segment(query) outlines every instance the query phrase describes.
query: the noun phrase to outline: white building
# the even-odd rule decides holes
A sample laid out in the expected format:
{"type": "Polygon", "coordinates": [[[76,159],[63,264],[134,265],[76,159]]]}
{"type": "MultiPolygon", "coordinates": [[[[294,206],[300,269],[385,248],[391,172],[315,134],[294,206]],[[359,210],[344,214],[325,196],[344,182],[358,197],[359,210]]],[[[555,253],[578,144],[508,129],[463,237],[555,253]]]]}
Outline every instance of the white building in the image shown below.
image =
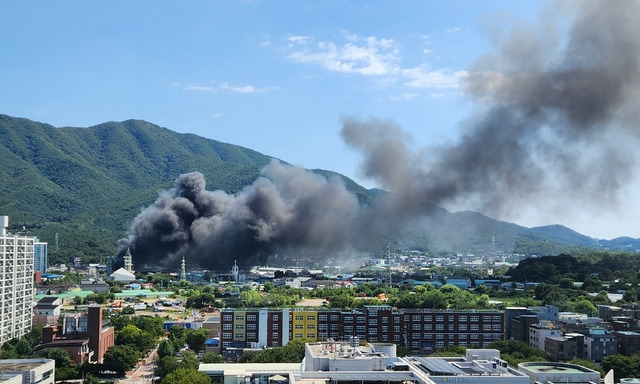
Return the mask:
{"type": "Polygon", "coordinates": [[[8,233],[9,216],[0,216],[0,345],[13,338],[19,338],[30,331],[32,326],[34,258],[34,246],[38,238],[8,233]]]}
{"type": "Polygon", "coordinates": [[[0,381],[4,384],[54,384],[55,374],[55,360],[47,359],[4,359],[0,361],[0,381]]]}
{"type": "Polygon", "coordinates": [[[545,340],[547,337],[558,336],[562,336],[563,334],[562,330],[557,326],[550,322],[541,322],[539,323],[530,325],[529,330],[528,344],[532,347],[541,350],[545,351],[545,340]]]}

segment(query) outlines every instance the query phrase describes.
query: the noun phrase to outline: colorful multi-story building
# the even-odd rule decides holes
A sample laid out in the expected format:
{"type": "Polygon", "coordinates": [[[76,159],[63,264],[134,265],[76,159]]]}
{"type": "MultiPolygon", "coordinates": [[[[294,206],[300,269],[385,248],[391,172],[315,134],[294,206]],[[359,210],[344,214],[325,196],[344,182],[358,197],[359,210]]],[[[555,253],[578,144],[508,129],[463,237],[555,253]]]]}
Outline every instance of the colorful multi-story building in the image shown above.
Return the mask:
{"type": "Polygon", "coordinates": [[[355,338],[372,342],[386,342],[402,345],[412,350],[415,354],[427,354],[444,347],[453,345],[485,347],[494,341],[505,337],[504,312],[495,310],[442,310],[420,309],[399,309],[386,305],[366,306],[362,309],[348,310],[296,308],[292,309],[222,309],[221,314],[221,348],[261,348],[267,346],[282,346],[287,344],[289,340],[302,339],[309,341],[333,340],[348,340],[355,338]]]}

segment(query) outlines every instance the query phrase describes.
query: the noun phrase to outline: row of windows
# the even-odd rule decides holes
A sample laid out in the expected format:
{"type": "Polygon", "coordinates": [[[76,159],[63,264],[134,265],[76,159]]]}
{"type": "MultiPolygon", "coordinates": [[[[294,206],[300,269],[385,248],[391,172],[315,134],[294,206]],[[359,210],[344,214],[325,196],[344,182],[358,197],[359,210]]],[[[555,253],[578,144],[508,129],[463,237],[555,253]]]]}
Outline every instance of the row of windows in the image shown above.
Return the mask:
{"type": "MultiPolygon", "coordinates": [[[[444,322],[445,320],[445,315],[404,315],[405,322],[418,322],[422,321],[427,322],[440,322],[444,322]]],[[[480,321],[481,315],[448,315],[446,318],[448,322],[468,322],[466,321],[476,322],[480,321]]],[[[503,316],[489,315],[482,315],[482,322],[501,322],[503,316]]],[[[347,323],[354,323],[354,316],[344,316],[342,320],[347,323]]],[[[366,316],[355,316],[355,322],[362,323],[366,322],[366,316]]],[[[340,321],[340,314],[331,314],[329,318],[332,321],[340,321]]],[[[318,320],[322,322],[327,322],[327,314],[318,314],[318,320]]],[[[238,314],[234,317],[236,321],[245,321],[245,314],[238,314]]],[[[256,321],[256,315],[246,315],[246,321],[256,321]]],[[[230,314],[225,314],[222,321],[232,321],[232,315],[230,314]]],[[[315,321],[316,315],[306,315],[306,321],[315,321]]],[[[304,315],[295,315],[293,319],[300,321],[305,320],[304,315]]],[[[279,321],[279,314],[272,314],[272,321],[279,321]]],[[[383,317],[379,320],[383,323],[389,323],[389,317],[383,317]]],[[[378,320],[376,319],[369,319],[369,325],[376,325],[378,320]]],[[[395,323],[399,323],[399,317],[393,317],[395,323]]]]}

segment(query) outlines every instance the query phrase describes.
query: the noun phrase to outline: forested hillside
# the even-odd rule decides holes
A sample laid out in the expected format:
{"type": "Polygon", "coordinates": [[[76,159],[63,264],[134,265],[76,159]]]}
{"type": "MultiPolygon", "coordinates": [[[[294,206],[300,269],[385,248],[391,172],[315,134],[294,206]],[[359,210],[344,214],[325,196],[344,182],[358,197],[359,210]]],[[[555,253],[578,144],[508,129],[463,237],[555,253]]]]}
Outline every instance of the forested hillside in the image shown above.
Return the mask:
{"type": "MultiPolygon", "coordinates": [[[[181,134],[144,121],[109,122],[86,128],[58,127],[0,114],[0,215],[10,215],[10,232],[22,231],[48,242],[51,262],[68,262],[77,256],[88,262],[104,260],[116,252],[118,239],[125,237],[131,221],[157,198],[159,192],[173,187],[177,178],[184,173],[198,171],[204,175],[208,190],[219,190],[233,194],[250,184],[259,176],[261,169],[273,159],[253,150],[189,134],[181,134]]],[[[383,253],[389,243],[394,250],[411,249],[434,252],[475,253],[496,251],[546,255],[574,252],[601,246],[634,250],[640,247],[637,240],[628,238],[603,243],[560,226],[528,228],[490,218],[475,212],[451,212],[435,206],[430,215],[412,224],[409,231],[393,230],[376,240],[369,242],[367,251],[383,253]]],[[[348,189],[357,196],[361,204],[372,204],[387,191],[367,190],[348,178],[340,175],[348,189]]],[[[327,177],[336,173],[327,170],[312,170],[327,177]]]]}

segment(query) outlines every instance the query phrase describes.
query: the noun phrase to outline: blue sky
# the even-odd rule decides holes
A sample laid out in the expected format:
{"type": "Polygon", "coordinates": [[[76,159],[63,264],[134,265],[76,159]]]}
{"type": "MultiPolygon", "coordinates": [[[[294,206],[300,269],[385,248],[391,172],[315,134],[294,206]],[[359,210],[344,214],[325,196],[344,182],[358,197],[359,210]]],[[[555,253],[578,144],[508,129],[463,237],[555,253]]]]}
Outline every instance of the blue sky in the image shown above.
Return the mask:
{"type": "MultiPolygon", "coordinates": [[[[258,1],[199,1],[181,2],[155,1],[22,1],[1,3],[0,43],[3,53],[0,63],[0,113],[61,126],[89,126],[108,121],[140,119],[177,131],[244,146],[306,168],[321,168],[340,172],[371,188],[376,185],[358,173],[359,154],[346,146],[340,137],[341,115],[392,119],[413,136],[417,145],[426,146],[454,140],[460,134],[460,124],[479,106],[462,92],[458,82],[478,57],[492,50],[497,35],[514,24],[535,21],[545,8],[541,1],[258,1]]],[[[560,223],[596,238],[640,234],[639,228],[585,225],[586,218],[576,213],[565,216],[498,217],[528,226],[560,223]]],[[[474,208],[460,205],[451,209],[474,208]]]]}

